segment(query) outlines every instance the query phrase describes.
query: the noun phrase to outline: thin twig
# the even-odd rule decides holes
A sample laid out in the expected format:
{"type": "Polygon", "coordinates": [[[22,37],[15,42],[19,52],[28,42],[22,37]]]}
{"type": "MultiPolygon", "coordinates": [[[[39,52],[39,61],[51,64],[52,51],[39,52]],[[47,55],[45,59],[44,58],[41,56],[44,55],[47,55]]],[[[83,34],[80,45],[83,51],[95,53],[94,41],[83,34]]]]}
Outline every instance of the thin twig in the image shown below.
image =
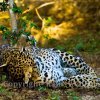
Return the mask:
{"type": "Polygon", "coordinates": [[[41,5],[35,9],[37,15],[40,20],[43,21],[43,20],[38,11],[38,9],[39,9],[48,5],[54,4],[56,2],[47,2],[49,3],[45,3],[41,5]]]}

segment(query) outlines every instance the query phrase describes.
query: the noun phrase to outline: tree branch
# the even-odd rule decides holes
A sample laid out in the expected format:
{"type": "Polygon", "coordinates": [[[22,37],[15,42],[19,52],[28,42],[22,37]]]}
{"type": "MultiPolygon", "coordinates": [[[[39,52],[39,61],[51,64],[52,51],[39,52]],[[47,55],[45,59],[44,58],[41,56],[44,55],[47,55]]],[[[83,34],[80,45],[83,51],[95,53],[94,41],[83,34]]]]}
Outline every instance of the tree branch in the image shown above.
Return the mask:
{"type": "Polygon", "coordinates": [[[42,22],[43,20],[38,11],[38,9],[39,9],[48,5],[54,4],[56,2],[47,2],[49,3],[45,3],[41,5],[35,9],[36,11],[36,13],[38,17],[42,22]]]}

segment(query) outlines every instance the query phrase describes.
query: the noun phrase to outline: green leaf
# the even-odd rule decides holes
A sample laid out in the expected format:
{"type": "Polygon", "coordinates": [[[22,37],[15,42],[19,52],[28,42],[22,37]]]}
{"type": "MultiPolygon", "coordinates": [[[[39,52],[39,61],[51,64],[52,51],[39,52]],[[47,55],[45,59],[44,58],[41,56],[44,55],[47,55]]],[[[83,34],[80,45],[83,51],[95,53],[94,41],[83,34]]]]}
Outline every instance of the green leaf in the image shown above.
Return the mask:
{"type": "Polygon", "coordinates": [[[45,91],[47,88],[44,86],[39,86],[38,89],[40,91],[45,91]]]}
{"type": "Polygon", "coordinates": [[[50,17],[48,17],[48,18],[44,20],[45,24],[45,26],[49,26],[50,24],[54,22],[54,20],[50,17]]]}
{"type": "Polygon", "coordinates": [[[28,36],[31,35],[31,32],[24,32],[24,35],[28,36]]]}
{"type": "Polygon", "coordinates": [[[62,51],[66,48],[62,47],[64,46],[58,45],[57,44],[56,49],[58,49],[62,51]]]}
{"type": "Polygon", "coordinates": [[[2,81],[5,81],[6,79],[6,75],[2,75],[2,81]]]}
{"type": "Polygon", "coordinates": [[[12,9],[13,12],[15,13],[22,14],[22,9],[21,8],[16,6],[16,5],[15,3],[12,9]]]}
{"type": "Polygon", "coordinates": [[[27,24],[27,22],[23,21],[21,24],[23,30],[26,30],[27,24]]]}
{"type": "Polygon", "coordinates": [[[53,22],[53,19],[50,17],[48,17],[47,20],[49,23],[53,22]]]}
{"type": "Polygon", "coordinates": [[[7,2],[3,1],[0,6],[0,10],[2,11],[6,11],[8,8],[8,6],[7,2]]]}
{"type": "Polygon", "coordinates": [[[30,28],[35,27],[33,28],[39,29],[39,28],[36,23],[30,23],[30,28]]]}
{"type": "Polygon", "coordinates": [[[42,36],[46,39],[49,39],[49,34],[45,34],[42,36]]]}
{"type": "Polygon", "coordinates": [[[6,31],[7,29],[5,26],[1,25],[0,28],[1,31],[6,31]]]}

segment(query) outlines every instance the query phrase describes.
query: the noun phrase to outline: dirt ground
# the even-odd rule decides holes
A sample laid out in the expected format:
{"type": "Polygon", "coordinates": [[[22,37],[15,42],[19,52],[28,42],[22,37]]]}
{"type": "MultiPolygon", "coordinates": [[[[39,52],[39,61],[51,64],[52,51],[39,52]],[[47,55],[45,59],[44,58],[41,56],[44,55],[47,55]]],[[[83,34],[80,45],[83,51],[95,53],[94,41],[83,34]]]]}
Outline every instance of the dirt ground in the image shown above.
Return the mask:
{"type": "MultiPolygon", "coordinates": [[[[6,81],[4,81],[0,83],[0,100],[100,100],[100,89],[96,90],[98,89],[94,90],[96,89],[92,90],[83,90],[67,89],[49,89],[45,87],[40,87],[32,89],[25,88],[19,89],[12,87],[14,88],[12,88],[10,83],[6,81]]],[[[85,60],[89,65],[93,67],[96,72],[99,77],[100,75],[100,63],[99,65],[100,60],[100,56],[99,54],[91,55],[86,53],[82,53],[82,55],[85,60]]]]}

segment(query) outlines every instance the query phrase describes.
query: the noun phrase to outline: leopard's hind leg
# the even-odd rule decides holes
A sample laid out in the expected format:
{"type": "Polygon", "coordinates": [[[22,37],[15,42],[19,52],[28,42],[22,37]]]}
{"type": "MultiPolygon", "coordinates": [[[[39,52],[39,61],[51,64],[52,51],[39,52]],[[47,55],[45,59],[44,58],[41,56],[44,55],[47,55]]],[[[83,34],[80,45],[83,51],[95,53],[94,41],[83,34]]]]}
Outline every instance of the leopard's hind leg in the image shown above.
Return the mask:
{"type": "Polygon", "coordinates": [[[78,88],[83,89],[81,88],[91,89],[99,87],[98,86],[97,78],[93,78],[91,75],[83,74],[84,75],[79,75],[73,76],[65,80],[59,82],[61,83],[58,84],[58,87],[73,88],[78,88]]]}
{"type": "MultiPolygon", "coordinates": [[[[94,69],[87,65],[85,61],[81,58],[67,53],[65,52],[63,52],[59,50],[51,49],[52,50],[55,52],[60,56],[62,64],[63,69],[68,68],[70,68],[75,72],[73,69],[75,69],[77,74],[78,71],[78,74],[85,74],[94,75],[92,76],[97,77],[96,73],[95,73],[94,69]]],[[[67,72],[65,71],[64,71],[65,73],[67,72]]],[[[67,77],[67,76],[66,75],[66,77],[67,77]]]]}

